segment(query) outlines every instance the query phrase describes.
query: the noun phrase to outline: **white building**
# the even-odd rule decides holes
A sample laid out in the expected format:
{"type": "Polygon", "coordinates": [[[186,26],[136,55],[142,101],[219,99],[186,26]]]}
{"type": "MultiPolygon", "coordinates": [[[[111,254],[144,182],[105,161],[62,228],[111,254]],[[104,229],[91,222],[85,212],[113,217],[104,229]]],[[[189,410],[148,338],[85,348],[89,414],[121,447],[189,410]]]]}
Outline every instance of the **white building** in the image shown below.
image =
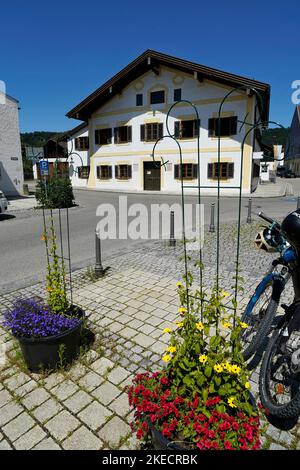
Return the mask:
{"type": "Polygon", "coordinates": [[[225,194],[231,194],[239,190],[233,187],[239,187],[241,168],[241,145],[244,139],[242,192],[247,195],[256,187],[259,177],[259,161],[254,161],[254,151],[260,151],[259,141],[247,123],[253,123],[260,118],[264,121],[268,121],[270,87],[266,84],[183,60],[153,51],[147,50],[140,56],[70,111],[66,116],[87,122],[89,138],[89,162],[90,168],[87,187],[100,189],[132,191],[155,190],[170,192],[179,192],[181,187],[181,175],[185,181],[185,186],[191,186],[190,192],[196,191],[199,172],[197,154],[197,133],[200,132],[200,184],[206,186],[205,192],[215,194],[219,169],[225,194]],[[168,125],[170,133],[178,135],[182,150],[183,166],[180,172],[180,158],[177,144],[170,137],[163,140],[156,146],[155,161],[164,165],[160,166],[154,162],[151,156],[156,139],[167,134],[167,114],[171,106],[179,100],[189,100],[196,106],[199,115],[200,127],[197,123],[197,116],[192,106],[185,102],[179,102],[169,114],[168,125]],[[220,125],[221,145],[220,170],[218,166],[218,113],[220,104],[224,96],[230,93],[222,108],[220,125]],[[262,99],[257,99],[256,92],[260,93],[262,99]],[[234,87],[238,89],[230,94],[234,87]]]}
{"type": "Polygon", "coordinates": [[[19,102],[15,99],[5,94],[0,91],[0,190],[4,192],[5,195],[12,196],[23,194],[23,168],[18,116],[19,102]]]}
{"type": "Polygon", "coordinates": [[[83,123],[78,126],[70,131],[66,134],[67,140],[67,144],[69,168],[69,173],[72,183],[73,187],[86,187],[89,176],[90,171],[89,158],[89,141],[88,128],[86,123],[83,123]]]}

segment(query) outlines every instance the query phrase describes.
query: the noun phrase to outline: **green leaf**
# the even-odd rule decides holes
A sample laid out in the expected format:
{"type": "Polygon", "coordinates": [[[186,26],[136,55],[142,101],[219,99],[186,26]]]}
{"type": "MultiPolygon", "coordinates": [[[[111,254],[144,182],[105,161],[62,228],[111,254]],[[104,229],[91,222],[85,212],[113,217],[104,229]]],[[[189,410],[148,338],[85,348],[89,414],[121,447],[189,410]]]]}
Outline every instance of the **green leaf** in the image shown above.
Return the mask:
{"type": "Polygon", "coordinates": [[[212,367],[208,365],[206,365],[204,372],[205,376],[208,378],[210,378],[212,373],[212,367]]]}

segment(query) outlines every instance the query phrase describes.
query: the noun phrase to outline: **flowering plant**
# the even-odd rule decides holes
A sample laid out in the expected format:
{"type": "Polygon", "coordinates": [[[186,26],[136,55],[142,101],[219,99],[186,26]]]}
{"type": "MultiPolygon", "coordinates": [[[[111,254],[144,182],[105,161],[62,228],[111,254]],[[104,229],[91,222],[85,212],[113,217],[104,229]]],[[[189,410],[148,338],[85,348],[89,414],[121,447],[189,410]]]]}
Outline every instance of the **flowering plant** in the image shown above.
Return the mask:
{"type": "Polygon", "coordinates": [[[3,326],[9,330],[14,336],[26,338],[36,338],[47,337],[63,333],[65,331],[77,326],[80,320],[75,317],[67,317],[63,315],[53,313],[49,308],[49,307],[32,299],[17,300],[12,309],[4,313],[4,319],[3,326]]]}
{"type": "Polygon", "coordinates": [[[179,309],[180,319],[175,322],[176,328],[165,328],[164,333],[170,335],[170,342],[162,358],[166,365],[164,370],[150,374],[138,374],[129,390],[129,402],[135,409],[135,418],[131,426],[139,439],[149,440],[152,425],[168,439],[183,442],[182,447],[206,449],[257,449],[261,446],[259,437],[262,431],[260,425],[259,412],[251,402],[249,378],[249,373],[243,359],[239,338],[241,331],[248,326],[231,315],[226,314],[227,310],[223,305],[225,297],[230,295],[219,289],[214,288],[209,299],[197,290],[191,296],[192,277],[190,273],[186,278],[186,288],[179,282],[177,284],[181,305],[179,309]]]}

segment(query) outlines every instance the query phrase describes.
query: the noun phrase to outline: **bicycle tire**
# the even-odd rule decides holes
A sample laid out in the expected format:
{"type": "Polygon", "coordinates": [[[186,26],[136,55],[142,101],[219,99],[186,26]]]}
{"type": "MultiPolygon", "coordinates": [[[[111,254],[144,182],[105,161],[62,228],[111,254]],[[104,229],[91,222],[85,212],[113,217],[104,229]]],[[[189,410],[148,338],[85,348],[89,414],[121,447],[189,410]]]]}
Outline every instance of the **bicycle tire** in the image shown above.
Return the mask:
{"type": "MultiPolygon", "coordinates": [[[[265,352],[260,370],[259,379],[259,392],[261,403],[270,414],[279,418],[290,419],[299,416],[300,412],[300,385],[298,391],[292,399],[288,403],[284,404],[276,403],[274,399],[272,399],[269,384],[269,379],[271,372],[272,362],[272,358],[276,351],[282,336],[286,328],[286,323],[279,329],[275,330],[270,340],[265,352]]],[[[300,325],[300,307],[298,307],[288,325],[289,336],[293,330],[299,331],[300,325]]]]}
{"type": "MultiPolygon", "coordinates": [[[[271,328],[273,320],[276,314],[278,307],[278,303],[271,298],[271,292],[270,294],[270,301],[264,315],[259,324],[259,328],[253,338],[249,344],[242,352],[244,359],[247,360],[251,357],[259,350],[263,343],[271,328]]],[[[265,289],[257,299],[250,313],[248,313],[246,308],[241,318],[241,322],[249,323],[253,310],[266,289],[271,284],[266,284],[265,289]]],[[[240,339],[243,346],[243,338],[241,334],[240,339]]],[[[243,336],[248,332],[242,332],[243,336]]]]}

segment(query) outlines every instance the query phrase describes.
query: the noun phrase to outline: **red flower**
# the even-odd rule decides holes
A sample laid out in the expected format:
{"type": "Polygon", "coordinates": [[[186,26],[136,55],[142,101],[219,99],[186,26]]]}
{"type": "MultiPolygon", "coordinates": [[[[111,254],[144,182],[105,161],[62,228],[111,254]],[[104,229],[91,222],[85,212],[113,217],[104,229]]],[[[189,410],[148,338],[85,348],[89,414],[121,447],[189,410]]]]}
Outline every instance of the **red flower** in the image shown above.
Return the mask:
{"type": "Polygon", "coordinates": [[[231,450],[233,449],[232,446],[231,442],[227,441],[225,441],[224,444],[224,448],[227,450],[231,450]]]}

